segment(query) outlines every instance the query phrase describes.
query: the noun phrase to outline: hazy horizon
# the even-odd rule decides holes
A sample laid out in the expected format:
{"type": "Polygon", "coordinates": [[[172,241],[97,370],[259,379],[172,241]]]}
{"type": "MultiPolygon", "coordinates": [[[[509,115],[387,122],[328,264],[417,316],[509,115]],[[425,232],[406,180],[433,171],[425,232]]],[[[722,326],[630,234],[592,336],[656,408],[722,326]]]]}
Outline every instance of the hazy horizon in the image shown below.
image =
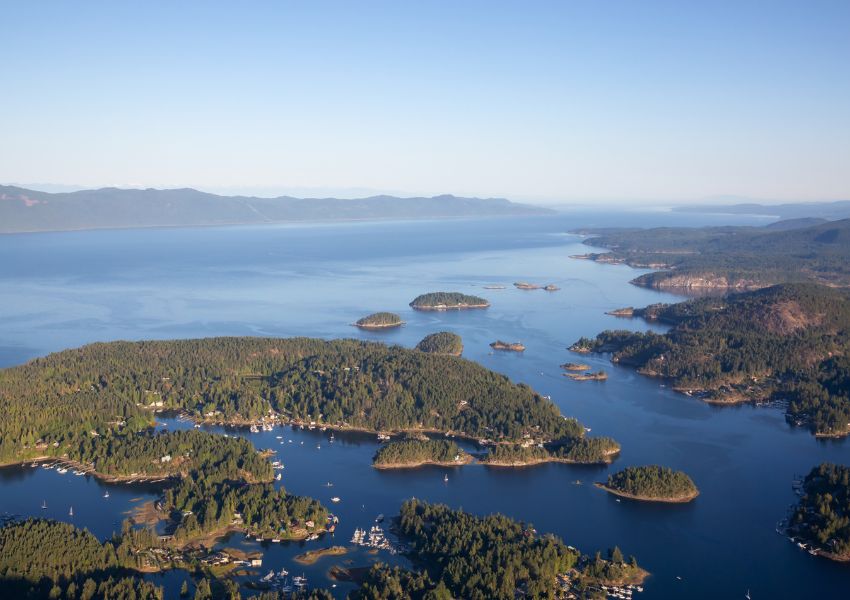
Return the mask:
{"type": "Polygon", "coordinates": [[[802,4],[784,1],[769,4],[722,2],[700,5],[664,2],[560,3],[360,3],[258,4],[250,9],[217,3],[15,3],[3,9],[7,49],[0,61],[8,91],[0,102],[5,143],[0,150],[0,181],[43,182],[87,188],[108,186],[189,187],[222,193],[317,195],[440,195],[499,197],[539,204],[587,202],[679,204],[733,195],[772,203],[850,198],[850,78],[843,76],[850,51],[850,3],[821,1],[802,4]]]}
{"type": "Polygon", "coordinates": [[[62,193],[109,188],[126,189],[191,189],[222,196],[242,196],[262,198],[290,197],[309,199],[337,198],[342,199],[359,199],[383,195],[403,198],[443,196],[472,197],[484,199],[506,199],[510,201],[554,208],[580,208],[597,206],[601,204],[608,206],[630,207],[636,209],[652,209],[694,205],[714,205],[719,207],[751,203],[765,205],[823,203],[850,201],[850,195],[846,198],[809,198],[787,199],[747,197],[729,194],[725,195],[675,199],[647,198],[560,198],[509,197],[505,195],[483,196],[465,196],[448,191],[434,194],[420,194],[396,190],[389,190],[354,188],[292,188],[281,186],[209,188],[197,185],[181,185],[153,186],[108,184],[91,186],[45,183],[0,182],[0,186],[5,185],[49,193],[62,193]]]}

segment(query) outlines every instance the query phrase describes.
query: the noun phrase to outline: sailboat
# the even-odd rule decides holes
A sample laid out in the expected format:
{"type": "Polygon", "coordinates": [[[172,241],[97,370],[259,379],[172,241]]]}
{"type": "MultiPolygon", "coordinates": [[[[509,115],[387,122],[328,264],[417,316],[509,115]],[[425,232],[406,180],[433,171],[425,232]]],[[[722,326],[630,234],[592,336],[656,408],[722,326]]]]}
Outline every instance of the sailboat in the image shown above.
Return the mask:
{"type": "Polygon", "coordinates": [[[449,479],[447,474],[445,474],[444,477],[444,482],[448,482],[449,479]]]}
{"type": "Polygon", "coordinates": [[[41,508],[43,509],[47,509],[47,506],[46,501],[43,501],[41,508]]]}
{"type": "Polygon", "coordinates": [[[751,597],[749,589],[748,589],[746,594],[745,597],[747,600],[751,600],[751,597]]]}
{"type": "Polygon", "coordinates": [[[108,490],[106,491],[105,492],[103,497],[108,499],[110,495],[109,494],[108,490]]]}
{"type": "Polygon", "coordinates": [[[69,516],[73,517],[74,515],[73,511],[73,507],[70,507],[69,514],[69,516]]]}

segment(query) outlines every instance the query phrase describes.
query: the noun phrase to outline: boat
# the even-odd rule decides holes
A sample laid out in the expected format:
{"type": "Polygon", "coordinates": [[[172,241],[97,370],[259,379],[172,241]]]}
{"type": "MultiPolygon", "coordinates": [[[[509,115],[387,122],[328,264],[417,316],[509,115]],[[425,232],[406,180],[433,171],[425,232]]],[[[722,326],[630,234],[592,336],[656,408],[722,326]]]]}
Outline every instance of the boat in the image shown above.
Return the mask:
{"type": "Polygon", "coordinates": [[[41,508],[46,510],[47,508],[47,506],[46,501],[43,501],[41,508]]]}
{"type": "Polygon", "coordinates": [[[384,519],[384,514],[380,514],[376,517],[375,522],[377,523],[381,523],[384,519]]]}
{"type": "Polygon", "coordinates": [[[258,433],[259,431],[259,429],[255,426],[257,425],[251,425],[249,430],[251,434],[252,433],[258,433]]]}
{"type": "Polygon", "coordinates": [[[337,503],[340,502],[340,498],[336,496],[335,496],[331,498],[331,502],[337,503]]]}
{"type": "Polygon", "coordinates": [[[328,482],[326,483],[326,487],[332,487],[334,483],[328,482]]]}
{"type": "Polygon", "coordinates": [[[747,600],[751,600],[751,597],[749,589],[748,588],[746,595],[745,593],[745,597],[747,600]]]}
{"type": "Polygon", "coordinates": [[[103,497],[108,499],[110,496],[108,490],[106,491],[105,492],[103,497]]]}
{"type": "Polygon", "coordinates": [[[282,477],[283,476],[279,473],[275,476],[275,480],[277,481],[281,481],[282,477]]]}
{"type": "Polygon", "coordinates": [[[449,479],[447,474],[445,474],[444,477],[443,481],[446,482],[448,482],[449,479]]]}
{"type": "Polygon", "coordinates": [[[73,507],[71,505],[69,512],[69,516],[73,517],[74,515],[73,511],[73,507]]]}

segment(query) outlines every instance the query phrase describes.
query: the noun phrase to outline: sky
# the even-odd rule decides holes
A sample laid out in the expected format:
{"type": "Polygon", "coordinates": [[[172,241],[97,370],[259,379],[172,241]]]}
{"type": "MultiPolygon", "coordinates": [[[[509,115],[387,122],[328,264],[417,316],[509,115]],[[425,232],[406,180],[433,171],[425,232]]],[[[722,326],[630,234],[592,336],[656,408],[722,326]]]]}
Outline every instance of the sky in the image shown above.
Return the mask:
{"type": "Polygon", "coordinates": [[[0,183],[47,184],[86,187],[196,187],[208,191],[354,195],[376,192],[431,195],[444,193],[552,202],[695,200],[725,195],[778,200],[850,199],[850,2],[843,0],[697,2],[634,0],[534,2],[465,1],[133,2],[0,1],[0,82],[0,183]]]}

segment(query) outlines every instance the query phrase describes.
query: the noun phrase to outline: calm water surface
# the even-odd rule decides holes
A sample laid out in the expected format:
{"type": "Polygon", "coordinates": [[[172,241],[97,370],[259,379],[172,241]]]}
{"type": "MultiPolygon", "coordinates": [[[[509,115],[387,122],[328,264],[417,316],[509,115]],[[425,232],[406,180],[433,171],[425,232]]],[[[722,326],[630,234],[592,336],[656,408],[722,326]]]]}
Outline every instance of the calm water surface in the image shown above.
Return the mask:
{"type": "MultiPolygon", "coordinates": [[[[623,453],[610,469],[657,462],[688,471],[702,491],[699,499],[688,505],[659,506],[616,500],[589,484],[605,478],[610,468],[549,465],[518,469],[476,467],[380,472],[368,466],[378,445],[372,436],[339,433],[331,444],[328,432],[283,429],[256,434],[228,429],[228,433],[248,436],[258,448],[274,448],[285,465],[283,485],[292,492],[318,497],[342,518],[336,537],[312,543],[265,546],[235,535],[225,545],[265,550],[264,567],[306,572],[312,586],[331,586],[325,574],[332,564],[366,565],[377,558],[360,551],[301,568],[291,558],[307,549],[347,542],[356,527],[369,526],[377,514],[395,515],[402,500],[413,496],[483,514],[497,511],[530,523],[589,553],[618,545],[653,573],[641,598],[739,598],[750,588],[753,598],[844,597],[850,586],[850,568],[802,553],[773,530],[794,498],[790,480],[822,461],[848,462],[848,447],[844,441],[819,441],[786,425],[780,410],[747,406],[720,409],[680,395],[597,356],[581,358],[610,373],[607,382],[573,382],[562,376],[559,364],[573,358],[565,348],[582,335],[591,336],[606,328],[663,329],[637,320],[620,320],[603,313],[614,308],[681,299],[627,284],[642,271],[566,258],[588,249],[566,231],[588,225],[709,224],[704,216],[659,214],[599,215],[584,213],[554,217],[503,220],[109,231],[2,236],[0,244],[0,366],[13,365],[42,354],[94,341],[235,335],[351,337],[412,346],[427,333],[449,329],[464,337],[464,356],[549,394],[566,415],[577,416],[596,435],[610,435],[622,443],[623,453]],[[416,313],[407,306],[415,295],[433,290],[454,290],[486,296],[492,303],[490,310],[459,313],[416,313]],[[360,332],[349,323],[377,309],[398,312],[408,324],[391,332],[360,332]],[[491,354],[488,344],[497,338],[522,341],[528,348],[524,354],[491,354]],[[518,279],[561,286],[557,293],[515,290],[511,284],[518,279]],[[506,284],[507,290],[484,290],[487,284],[506,284]],[[331,506],[331,495],[343,500],[331,506]]],[[[45,516],[73,522],[107,538],[136,505],[159,494],[154,486],[108,486],[89,478],[26,467],[0,469],[0,513],[45,516]]],[[[175,592],[186,575],[176,572],[152,578],[175,592]]],[[[171,419],[168,428],[185,426],[171,419]]],[[[398,560],[381,553],[379,560],[398,560]]]]}

